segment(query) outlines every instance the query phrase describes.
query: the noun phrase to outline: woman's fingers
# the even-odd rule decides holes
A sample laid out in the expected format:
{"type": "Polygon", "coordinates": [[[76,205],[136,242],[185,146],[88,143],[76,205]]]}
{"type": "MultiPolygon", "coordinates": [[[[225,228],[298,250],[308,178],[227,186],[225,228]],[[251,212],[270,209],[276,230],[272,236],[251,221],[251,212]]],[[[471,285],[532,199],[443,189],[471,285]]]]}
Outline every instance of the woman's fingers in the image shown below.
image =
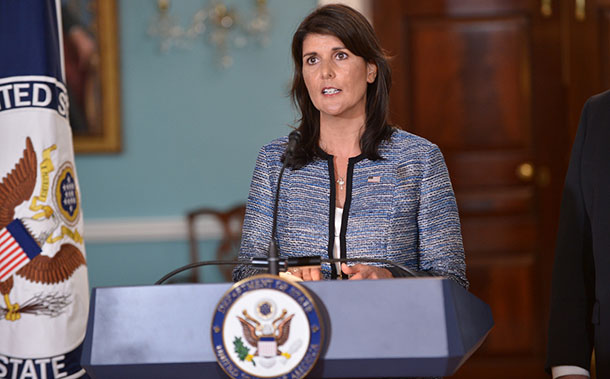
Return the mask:
{"type": "Polygon", "coordinates": [[[312,276],[309,268],[303,267],[301,269],[303,280],[307,281],[311,281],[312,280],[312,276]]]}
{"type": "Polygon", "coordinates": [[[349,276],[350,276],[350,280],[373,279],[377,279],[392,278],[391,272],[384,268],[373,266],[361,264],[357,264],[353,266],[347,266],[344,262],[342,265],[342,271],[349,276]]]}
{"type": "MultiPolygon", "coordinates": [[[[379,279],[392,278],[392,275],[390,271],[384,268],[361,264],[357,264],[353,266],[349,266],[344,263],[341,266],[342,272],[349,276],[349,280],[374,279],[379,279]]],[[[320,267],[316,266],[309,266],[305,267],[290,268],[286,273],[288,274],[306,281],[318,281],[322,279],[320,267]]]]}
{"type": "Polygon", "coordinates": [[[293,268],[289,270],[293,275],[298,277],[306,281],[316,281],[321,280],[321,272],[319,267],[315,266],[308,266],[306,267],[293,268]]]}
{"type": "Polygon", "coordinates": [[[349,276],[357,273],[360,271],[360,267],[357,266],[364,266],[360,264],[357,264],[353,266],[348,266],[346,263],[342,263],[341,266],[342,272],[349,276]]]}

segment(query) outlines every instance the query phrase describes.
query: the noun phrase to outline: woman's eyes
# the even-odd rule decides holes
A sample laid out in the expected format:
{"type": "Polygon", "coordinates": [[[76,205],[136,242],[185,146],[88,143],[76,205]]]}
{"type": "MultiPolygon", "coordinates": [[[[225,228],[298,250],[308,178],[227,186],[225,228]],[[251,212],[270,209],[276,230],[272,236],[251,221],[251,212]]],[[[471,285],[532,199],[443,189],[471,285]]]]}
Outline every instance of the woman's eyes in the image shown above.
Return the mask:
{"type": "MultiPolygon", "coordinates": [[[[306,63],[309,65],[313,65],[319,62],[320,58],[317,56],[310,56],[306,59],[306,63]]],[[[340,51],[335,54],[335,58],[339,60],[344,60],[348,58],[348,54],[344,52],[340,51]]]]}

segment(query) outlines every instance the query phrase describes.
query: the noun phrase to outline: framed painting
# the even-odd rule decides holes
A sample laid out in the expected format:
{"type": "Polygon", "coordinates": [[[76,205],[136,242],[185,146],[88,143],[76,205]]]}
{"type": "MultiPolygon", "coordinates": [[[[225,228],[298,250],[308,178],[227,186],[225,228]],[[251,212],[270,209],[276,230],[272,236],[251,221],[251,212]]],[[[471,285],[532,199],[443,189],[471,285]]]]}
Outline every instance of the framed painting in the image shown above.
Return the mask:
{"type": "Polygon", "coordinates": [[[75,153],[115,153],[121,151],[120,98],[120,83],[118,67],[117,8],[116,0],[62,0],[62,17],[64,28],[64,51],[66,79],[70,101],[70,123],[73,133],[75,153]]]}

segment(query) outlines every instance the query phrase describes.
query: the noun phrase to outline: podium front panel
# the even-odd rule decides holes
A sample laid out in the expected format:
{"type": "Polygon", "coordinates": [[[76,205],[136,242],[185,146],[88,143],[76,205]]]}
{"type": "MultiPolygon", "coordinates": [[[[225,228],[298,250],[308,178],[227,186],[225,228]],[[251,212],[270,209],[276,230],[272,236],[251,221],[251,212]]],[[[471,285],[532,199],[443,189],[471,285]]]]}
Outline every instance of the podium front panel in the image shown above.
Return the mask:
{"type": "MultiPolygon", "coordinates": [[[[318,377],[431,376],[450,375],[481,341],[493,324],[489,307],[448,279],[429,278],[361,281],[327,281],[302,283],[320,303],[321,310],[328,318],[325,333],[326,347],[310,376],[318,377]],[[459,308],[454,304],[457,298],[460,302],[459,308]]],[[[218,302],[232,284],[185,284],[154,286],[97,288],[93,290],[89,325],[83,351],[82,364],[94,378],[165,378],[169,377],[192,378],[226,377],[215,360],[210,333],[212,318],[218,302]]]]}

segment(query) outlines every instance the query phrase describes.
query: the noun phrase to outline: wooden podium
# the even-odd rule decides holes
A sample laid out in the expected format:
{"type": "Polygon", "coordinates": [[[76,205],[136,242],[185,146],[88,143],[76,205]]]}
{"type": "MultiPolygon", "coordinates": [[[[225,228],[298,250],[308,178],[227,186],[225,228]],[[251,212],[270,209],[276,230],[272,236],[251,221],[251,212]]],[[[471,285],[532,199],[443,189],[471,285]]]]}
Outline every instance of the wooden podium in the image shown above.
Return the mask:
{"type": "MultiPolygon", "coordinates": [[[[447,376],[453,374],[480,345],[493,325],[491,310],[487,305],[451,280],[443,278],[405,278],[401,279],[359,281],[326,281],[302,283],[317,300],[320,308],[326,319],[325,347],[316,366],[308,377],[386,377],[447,376]]],[[[217,303],[233,283],[94,288],[92,293],[88,327],[83,349],[81,364],[93,378],[226,378],[225,374],[216,362],[211,340],[211,322],[217,303]]]]}

